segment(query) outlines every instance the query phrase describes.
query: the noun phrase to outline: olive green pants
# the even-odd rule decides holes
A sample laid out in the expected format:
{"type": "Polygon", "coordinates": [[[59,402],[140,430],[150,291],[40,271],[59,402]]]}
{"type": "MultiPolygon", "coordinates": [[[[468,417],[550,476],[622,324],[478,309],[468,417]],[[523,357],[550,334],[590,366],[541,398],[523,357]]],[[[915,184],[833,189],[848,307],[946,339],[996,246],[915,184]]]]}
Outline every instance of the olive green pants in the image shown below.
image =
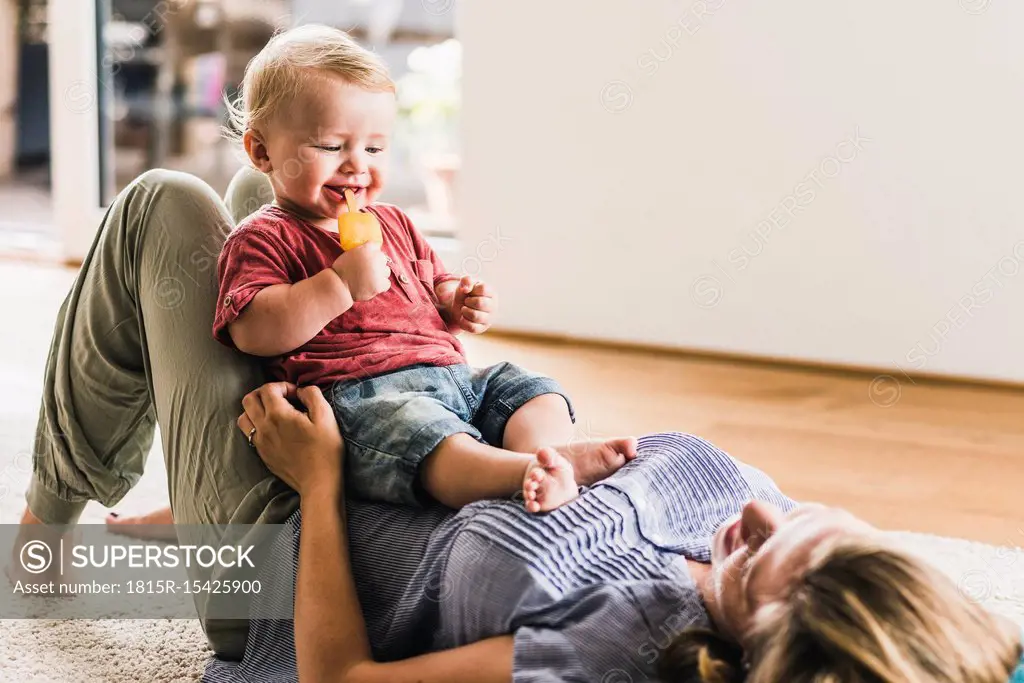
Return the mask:
{"type": "MultiPolygon", "coordinates": [[[[113,507],[139,479],[159,423],[173,517],[178,524],[281,523],[297,506],[297,496],[267,470],[236,425],[243,396],[265,380],[257,360],[223,346],[212,338],[212,324],[217,295],[216,260],[234,224],[273,198],[268,180],[255,170],[245,169],[235,176],[223,202],[205,182],[186,174],[162,170],[146,172],[119,194],[110,207],[78,275],[58,314],[49,353],[35,441],[33,476],[27,496],[29,510],[46,524],[75,523],[89,499],[113,507]]],[[[197,599],[197,609],[212,648],[225,658],[240,658],[244,650],[248,621],[204,619],[204,604],[197,599]]]]}

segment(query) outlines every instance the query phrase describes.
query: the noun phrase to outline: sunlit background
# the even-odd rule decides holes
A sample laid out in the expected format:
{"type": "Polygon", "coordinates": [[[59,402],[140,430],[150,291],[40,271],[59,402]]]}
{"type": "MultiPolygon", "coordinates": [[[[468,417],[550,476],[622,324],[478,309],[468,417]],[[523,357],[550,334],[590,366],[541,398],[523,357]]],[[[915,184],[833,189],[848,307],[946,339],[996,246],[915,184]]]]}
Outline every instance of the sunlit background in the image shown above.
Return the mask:
{"type": "MultiPolygon", "coordinates": [[[[453,234],[452,195],[459,166],[458,117],[460,107],[461,45],[454,35],[455,0],[436,3],[393,0],[103,0],[96,5],[99,45],[101,206],[147,168],[168,168],[195,173],[222,194],[234,172],[244,163],[244,154],[220,133],[226,119],[223,98],[235,96],[247,63],[275,32],[298,23],[318,22],[341,28],[385,58],[398,85],[400,119],[393,149],[392,174],[381,200],[404,206],[424,233],[453,234]]],[[[0,228],[11,236],[39,233],[56,238],[50,194],[48,0],[3,0],[3,30],[17,34],[17,41],[4,41],[3,97],[16,105],[1,113],[0,168],[0,204],[6,206],[0,228]]]]}

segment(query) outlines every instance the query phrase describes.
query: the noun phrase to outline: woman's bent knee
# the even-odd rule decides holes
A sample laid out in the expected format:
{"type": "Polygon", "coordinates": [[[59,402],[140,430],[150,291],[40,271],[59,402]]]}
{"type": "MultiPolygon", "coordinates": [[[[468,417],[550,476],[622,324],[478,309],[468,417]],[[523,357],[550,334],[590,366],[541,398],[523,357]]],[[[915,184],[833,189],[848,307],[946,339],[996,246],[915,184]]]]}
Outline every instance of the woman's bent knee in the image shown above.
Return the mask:
{"type": "Polygon", "coordinates": [[[132,185],[138,186],[151,193],[180,198],[213,199],[219,201],[219,197],[207,183],[194,175],[184,172],[159,168],[146,171],[136,178],[132,185]]]}
{"type": "Polygon", "coordinates": [[[238,171],[230,182],[225,195],[225,203],[234,223],[237,224],[264,205],[270,203],[274,200],[273,189],[269,180],[265,174],[249,166],[245,166],[238,171]]]}
{"type": "Polygon", "coordinates": [[[222,200],[204,180],[187,173],[162,169],[153,169],[142,174],[119,196],[128,224],[143,248],[142,253],[156,253],[164,258],[194,260],[199,256],[216,260],[224,241],[233,227],[222,200]]]}

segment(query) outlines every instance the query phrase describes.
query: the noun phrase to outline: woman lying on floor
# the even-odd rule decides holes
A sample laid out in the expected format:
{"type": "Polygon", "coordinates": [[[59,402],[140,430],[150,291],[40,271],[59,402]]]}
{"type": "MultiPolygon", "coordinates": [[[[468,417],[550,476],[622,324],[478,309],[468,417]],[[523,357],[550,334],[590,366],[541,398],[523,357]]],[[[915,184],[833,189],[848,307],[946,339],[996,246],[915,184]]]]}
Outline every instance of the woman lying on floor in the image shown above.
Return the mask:
{"type": "MultiPolygon", "coordinates": [[[[666,681],[1005,683],[1021,659],[1021,630],[963,597],[950,580],[933,568],[885,544],[879,531],[844,511],[812,504],[798,505],[781,494],[769,478],[697,437],[672,432],[641,437],[638,458],[569,504],[544,515],[531,515],[517,502],[492,500],[426,516],[386,506],[347,507],[344,500],[343,443],[329,405],[317,388],[268,383],[245,397],[238,427],[246,434],[255,427],[255,445],[268,467],[300,494],[301,510],[288,522],[299,528],[294,623],[255,621],[243,663],[210,665],[207,681],[292,680],[309,681],[369,682],[666,681]],[[346,535],[369,525],[376,527],[378,556],[355,558],[365,569],[353,580],[346,535]],[[370,638],[359,604],[369,605],[370,638]],[[287,399],[301,400],[307,411],[297,411],[287,399]]],[[[277,582],[277,592],[290,594],[293,583],[277,582]]]]}
{"type": "Polygon", "coordinates": [[[58,318],[48,361],[25,522],[71,523],[90,499],[112,508],[137,480],[159,422],[174,518],[179,524],[284,523],[300,528],[297,574],[287,553],[267,601],[295,592],[295,621],[214,619],[197,603],[204,629],[218,657],[205,672],[208,681],[498,681],[568,681],[612,683],[660,679],[666,681],[1005,683],[1022,655],[1020,630],[964,598],[947,578],[919,560],[886,546],[879,532],[843,511],[791,502],[766,476],[696,437],[673,433],[641,437],[637,459],[553,513],[532,516],[518,503],[491,499],[454,511],[437,506],[419,510],[342,499],[342,440],[319,390],[271,384],[247,394],[265,380],[257,361],[215,343],[209,333],[216,296],[215,259],[233,223],[267,201],[265,179],[239,177],[229,190],[228,208],[202,181],[182,174],[156,170],[143,175],[115,198],[58,318]],[[245,439],[251,429],[265,467],[245,439]],[[293,394],[309,411],[300,413],[287,402],[293,394]]]}

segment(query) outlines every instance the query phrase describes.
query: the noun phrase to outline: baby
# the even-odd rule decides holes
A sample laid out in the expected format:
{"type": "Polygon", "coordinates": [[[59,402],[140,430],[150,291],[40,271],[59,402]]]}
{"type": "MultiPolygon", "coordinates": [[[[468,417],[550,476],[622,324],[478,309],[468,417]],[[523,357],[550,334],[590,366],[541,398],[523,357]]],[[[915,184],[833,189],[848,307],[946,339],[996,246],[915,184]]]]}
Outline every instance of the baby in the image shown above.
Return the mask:
{"type": "Polygon", "coordinates": [[[384,186],[387,156],[396,115],[395,87],[381,61],[339,30],[308,24],[277,35],[247,66],[240,97],[230,110],[251,163],[270,178],[275,200],[246,218],[228,237],[218,262],[219,296],[213,331],[219,342],[267,359],[274,379],[319,386],[332,406],[346,441],[347,484],[354,495],[374,500],[417,505],[432,498],[454,508],[485,498],[523,494],[528,511],[549,511],[577,497],[578,487],[602,479],[637,454],[635,438],[572,443],[575,418],[570,400],[556,381],[505,362],[479,370],[468,365],[458,336],[461,331],[478,334],[489,328],[496,306],[495,292],[487,284],[450,273],[399,207],[374,202],[384,186]],[[350,208],[343,197],[350,190],[360,211],[372,213],[381,225],[383,244],[369,243],[343,252],[339,244],[337,216],[350,208]]]}

